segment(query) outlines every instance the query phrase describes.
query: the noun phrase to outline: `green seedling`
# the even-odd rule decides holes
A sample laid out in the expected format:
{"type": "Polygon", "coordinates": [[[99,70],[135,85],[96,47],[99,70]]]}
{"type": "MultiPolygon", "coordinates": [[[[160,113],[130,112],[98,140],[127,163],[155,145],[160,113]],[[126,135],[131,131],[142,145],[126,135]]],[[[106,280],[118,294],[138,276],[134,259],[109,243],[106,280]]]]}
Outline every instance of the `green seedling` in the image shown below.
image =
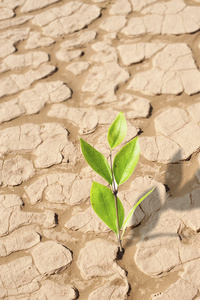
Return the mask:
{"type": "Polygon", "coordinates": [[[122,241],[126,227],[129,223],[134,212],[137,207],[154,189],[151,190],[136,203],[129,213],[126,219],[124,221],[124,208],[121,202],[117,196],[118,192],[118,187],[126,181],[132,174],[136,166],[139,159],[140,151],[138,137],[133,139],[122,147],[120,151],[115,156],[112,163],[112,150],[120,144],[124,139],[127,133],[127,124],[124,116],[122,112],[120,112],[110,127],[108,131],[107,137],[110,148],[110,156],[109,154],[110,166],[107,160],[103,155],[84,140],[80,139],[81,147],[82,152],[87,162],[93,170],[104,178],[109,184],[110,188],[94,181],[91,188],[90,197],[91,204],[95,212],[110,229],[116,233],[120,251],[122,253],[122,241]]]}

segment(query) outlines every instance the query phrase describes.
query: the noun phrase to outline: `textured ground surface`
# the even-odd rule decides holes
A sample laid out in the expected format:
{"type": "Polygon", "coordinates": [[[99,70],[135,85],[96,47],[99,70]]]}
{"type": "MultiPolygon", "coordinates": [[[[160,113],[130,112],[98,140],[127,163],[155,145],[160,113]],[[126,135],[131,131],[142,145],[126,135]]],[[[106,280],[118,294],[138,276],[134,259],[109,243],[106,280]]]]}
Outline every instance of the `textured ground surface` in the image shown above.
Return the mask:
{"type": "Polygon", "coordinates": [[[84,1],[56,0],[0,0],[0,199],[0,299],[13,300],[56,300],[124,300],[200,300],[200,153],[200,52],[200,0],[194,0],[115,0],[88,0],[84,1]],[[105,155],[109,155],[106,132],[119,111],[123,111],[129,124],[126,142],[138,135],[141,149],[140,161],[133,175],[120,189],[119,196],[124,205],[126,214],[142,194],[156,185],[154,192],[138,207],[124,238],[123,245],[125,252],[122,260],[116,260],[118,248],[114,236],[94,213],[89,202],[90,188],[93,180],[104,183],[87,165],[80,151],[79,137],[92,144],[105,155]]]}

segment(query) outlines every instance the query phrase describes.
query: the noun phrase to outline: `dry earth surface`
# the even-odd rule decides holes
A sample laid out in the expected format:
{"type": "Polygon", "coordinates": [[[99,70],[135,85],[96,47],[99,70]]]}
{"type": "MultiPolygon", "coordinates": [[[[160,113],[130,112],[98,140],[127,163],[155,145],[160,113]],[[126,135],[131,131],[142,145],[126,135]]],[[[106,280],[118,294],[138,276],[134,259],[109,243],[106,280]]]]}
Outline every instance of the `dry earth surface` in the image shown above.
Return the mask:
{"type": "Polygon", "coordinates": [[[76,299],[85,300],[200,300],[200,156],[199,152],[200,146],[200,0],[76,0],[0,0],[0,203],[0,299],[11,300],[72,300],[76,299]],[[91,208],[89,197],[92,180],[106,184],[86,163],[80,151],[80,137],[93,145],[107,157],[109,153],[106,132],[119,111],[123,111],[128,122],[128,133],[125,143],[138,135],[142,154],[133,176],[120,188],[119,197],[124,204],[126,215],[138,198],[155,185],[155,190],[137,209],[124,238],[123,245],[125,252],[121,259],[117,259],[118,247],[114,235],[96,215],[91,208]]]}

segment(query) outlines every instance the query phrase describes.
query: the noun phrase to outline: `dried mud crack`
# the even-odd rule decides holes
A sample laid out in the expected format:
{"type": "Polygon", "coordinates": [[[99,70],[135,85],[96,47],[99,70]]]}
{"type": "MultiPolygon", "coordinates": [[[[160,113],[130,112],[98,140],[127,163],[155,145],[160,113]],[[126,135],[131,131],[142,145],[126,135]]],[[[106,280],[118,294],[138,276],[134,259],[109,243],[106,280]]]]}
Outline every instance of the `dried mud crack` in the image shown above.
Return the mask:
{"type": "Polygon", "coordinates": [[[5,0],[0,3],[0,299],[11,300],[43,299],[82,300],[166,300],[171,299],[200,300],[200,223],[199,219],[200,209],[200,71],[200,4],[198,0],[185,1],[131,0],[90,0],[86,1],[76,0],[5,0]],[[124,206],[126,215],[140,197],[154,186],[155,190],[136,210],[123,241],[123,253],[119,253],[115,236],[94,212],[90,204],[90,190],[93,180],[105,184],[86,164],[81,154],[79,140],[80,136],[108,158],[109,152],[106,135],[109,127],[120,111],[124,113],[128,126],[127,142],[139,135],[141,155],[135,172],[119,191],[118,195],[124,206]]]}

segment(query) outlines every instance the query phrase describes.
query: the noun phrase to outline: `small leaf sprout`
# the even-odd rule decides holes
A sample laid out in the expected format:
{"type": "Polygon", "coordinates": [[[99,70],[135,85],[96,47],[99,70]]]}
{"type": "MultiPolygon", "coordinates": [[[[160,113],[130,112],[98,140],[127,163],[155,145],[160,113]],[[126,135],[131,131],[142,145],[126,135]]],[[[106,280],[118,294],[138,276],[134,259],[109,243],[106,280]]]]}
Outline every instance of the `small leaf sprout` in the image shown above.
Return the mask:
{"type": "Polygon", "coordinates": [[[136,166],[139,159],[140,151],[138,137],[136,137],[124,145],[121,149],[115,156],[112,163],[112,150],[119,145],[120,145],[126,136],[127,132],[127,125],[126,120],[122,112],[120,112],[110,127],[108,131],[107,137],[110,148],[110,166],[107,160],[103,155],[84,140],[80,139],[82,153],[90,167],[110,184],[110,188],[94,181],[91,188],[90,197],[91,204],[95,212],[110,229],[116,233],[120,251],[122,253],[122,240],[126,229],[136,208],[154,189],[152,189],[138,201],[130,211],[124,221],[124,208],[120,200],[117,195],[118,193],[118,187],[126,181],[132,174],[136,166]]]}

